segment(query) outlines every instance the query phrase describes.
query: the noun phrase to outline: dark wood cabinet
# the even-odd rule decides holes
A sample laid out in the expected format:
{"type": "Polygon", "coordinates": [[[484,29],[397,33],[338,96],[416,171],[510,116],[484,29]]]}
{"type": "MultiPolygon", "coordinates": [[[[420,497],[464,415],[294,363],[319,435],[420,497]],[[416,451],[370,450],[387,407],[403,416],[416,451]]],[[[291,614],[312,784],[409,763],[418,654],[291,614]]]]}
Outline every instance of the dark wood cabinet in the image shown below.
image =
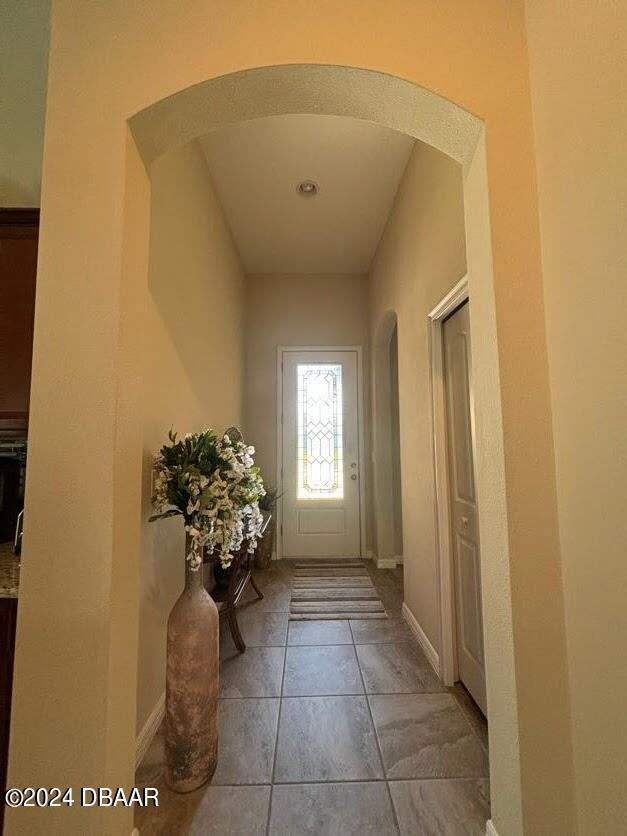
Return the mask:
{"type": "Polygon", "coordinates": [[[4,794],[6,786],[11,707],[11,702],[17,608],[17,598],[0,598],[0,800],[0,834],[2,833],[4,816],[4,794]]]}
{"type": "Polygon", "coordinates": [[[4,792],[6,787],[17,610],[17,597],[16,564],[11,548],[17,515],[23,506],[24,457],[15,451],[23,449],[28,430],[39,225],[39,209],[0,209],[0,834],[4,823],[4,792]]]}
{"type": "Polygon", "coordinates": [[[39,220],[39,209],[0,209],[0,431],[26,432],[28,424],[33,337],[39,220]]]}

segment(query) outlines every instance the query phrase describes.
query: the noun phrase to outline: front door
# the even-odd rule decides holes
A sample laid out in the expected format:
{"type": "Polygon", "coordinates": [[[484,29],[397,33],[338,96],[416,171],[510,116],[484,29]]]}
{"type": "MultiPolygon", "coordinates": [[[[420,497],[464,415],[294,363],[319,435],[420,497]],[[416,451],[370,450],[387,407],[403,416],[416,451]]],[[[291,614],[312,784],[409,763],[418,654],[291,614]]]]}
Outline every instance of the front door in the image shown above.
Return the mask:
{"type": "Polygon", "coordinates": [[[282,355],[282,505],[282,535],[283,557],[355,557],[360,555],[360,493],[358,393],[358,355],[356,350],[296,350],[284,349],[282,355]]]}
{"type": "Polygon", "coordinates": [[[482,710],[486,714],[486,695],[483,638],[478,512],[475,488],[473,454],[472,381],[470,338],[469,305],[466,303],[444,322],[444,347],[450,499],[454,573],[457,657],[459,678],[466,687],[482,710]]]}

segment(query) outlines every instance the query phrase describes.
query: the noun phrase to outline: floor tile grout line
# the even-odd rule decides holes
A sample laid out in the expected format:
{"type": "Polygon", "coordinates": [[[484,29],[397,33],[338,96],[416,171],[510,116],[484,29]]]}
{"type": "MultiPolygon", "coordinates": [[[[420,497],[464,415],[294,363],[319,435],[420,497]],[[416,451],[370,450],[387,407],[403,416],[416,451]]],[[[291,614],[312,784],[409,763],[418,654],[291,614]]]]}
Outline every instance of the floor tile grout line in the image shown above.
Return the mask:
{"type": "MultiPolygon", "coordinates": [[[[401,645],[408,644],[417,646],[421,651],[420,644],[419,646],[415,640],[411,638],[399,640],[381,641],[356,641],[353,636],[351,641],[319,643],[314,642],[297,644],[281,643],[283,644],[271,643],[257,644],[247,643],[247,648],[256,649],[266,647],[309,647],[344,646],[353,644],[356,646],[364,646],[401,645]]],[[[233,645],[233,648],[225,648],[231,652],[237,649],[233,645]]],[[[299,622],[302,623],[311,623],[309,622],[299,622]]]]}
{"type": "MultiPolygon", "coordinates": [[[[356,648],[354,645],[355,654],[357,661],[358,668],[364,690],[365,700],[373,731],[383,773],[385,780],[387,792],[391,808],[394,823],[397,833],[400,834],[400,826],[392,795],[387,778],[387,771],[376,726],[374,720],[369,698],[366,689],[365,680],[356,648]]],[[[349,626],[352,634],[352,627],[349,626]]]]}
{"type": "MultiPolygon", "coordinates": [[[[279,699],[279,709],[278,713],[275,740],[273,763],[271,777],[271,785],[266,826],[266,836],[269,836],[271,820],[274,782],[278,752],[278,748],[283,696],[284,683],[287,660],[287,652],[288,648],[287,644],[289,629],[289,622],[286,634],[286,644],[284,653],[282,674],[281,679],[279,699]]],[[[291,598],[292,589],[290,589],[290,596],[291,598]]]]}
{"type": "MultiPolygon", "coordinates": [[[[360,696],[383,697],[402,697],[415,696],[419,697],[423,696],[446,695],[446,691],[382,691],[370,692],[366,691],[357,693],[322,693],[283,695],[281,699],[309,699],[321,697],[351,697],[360,696]]],[[[241,698],[233,697],[225,699],[278,699],[275,695],[274,697],[259,697],[241,698]]]]}
{"type": "MultiPolygon", "coordinates": [[[[319,643],[314,642],[297,644],[276,644],[272,643],[264,644],[254,644],[248,643],[246,648],[257,649],[267,647],[314,647],[337,646],[355,645],[356,646],[368,646],[399,645],[408,644],[415,645],[420,649],[420,645],[416,645],[415,641],[411,639],[396,641],[355,641],[353,637],[352,641],[319,643]]],[[[225,648],[232,653],[237,648],[225,648]]],[[[311,623],[309,622],[299,622],[302,623],[311,623]]]]}
{"type": "Polygon", "coordinates": [[[354,643],[351,641],[347,641],[343,642],[339,642],[320,644],[290,644],[286,646],[291,647],[300,648],[311,647],[329,647],[334,646],[339,647],[354,646],[354,643]]]}
{"type": "MultiPolygon", "coordinates": [[[[352,623],[352,619],[348,619],[348,623],[350,632],[351,634],[353,646],[355,646],[356,648],[355,635],[353,629],[352,623]]],[[[357,656],[357,651],[355,651],[355,652],[357,656]]]]}
{"type": "Polygon", "coordinates": [[[198,789],[205,791],[212,788],[236,788],[241,787],[250,788],[257,787],[317,785],[355,784],[386,783],[390,784],[412,782],[446,782],[450,781],[471,782],[486,780],[488,776],[484,775],[469,776],[465,775],[439,776],[425,776],[377,778],[375,777],[346,779],[338,778],[326,780],[322,779],[308,779],[304,781],[292,781],[280,780],[272,784],[265,782],[253,783],[249,782],[235,783],[209,783],[198,789]]]}

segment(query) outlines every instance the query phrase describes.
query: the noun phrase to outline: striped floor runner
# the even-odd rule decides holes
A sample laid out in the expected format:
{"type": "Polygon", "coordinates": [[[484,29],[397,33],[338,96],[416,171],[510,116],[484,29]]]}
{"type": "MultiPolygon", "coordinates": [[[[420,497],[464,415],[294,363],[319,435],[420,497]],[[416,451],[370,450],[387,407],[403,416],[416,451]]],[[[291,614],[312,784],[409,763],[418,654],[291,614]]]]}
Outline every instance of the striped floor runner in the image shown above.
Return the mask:
{"type": "Polygon", "coordinates": [[[289,620],[349,619],[386,619],[387,615],[377,592],[371,580],[363,561],[355,559],[312,559],[294,562],[292,591],[289,620]]]}

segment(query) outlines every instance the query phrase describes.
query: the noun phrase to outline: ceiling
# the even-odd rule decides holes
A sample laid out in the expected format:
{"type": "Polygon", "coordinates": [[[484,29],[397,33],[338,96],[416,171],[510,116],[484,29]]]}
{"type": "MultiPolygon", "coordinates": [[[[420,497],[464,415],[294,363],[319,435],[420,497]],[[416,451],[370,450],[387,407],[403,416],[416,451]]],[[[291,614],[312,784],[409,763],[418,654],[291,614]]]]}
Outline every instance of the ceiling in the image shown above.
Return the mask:
{"type": "Polygon", "coordinates": [[[271,117],[242,122],[215,131],[200,140],[213,182],[247,273],[273,273],[362,274],[368,271],[414,143],[411,137],[374,124],[349,118],[306,114],[271,117]],[[319,193],[312,198],[297,193],[298,182],[311,179],[320,185],[319,193]]]}

